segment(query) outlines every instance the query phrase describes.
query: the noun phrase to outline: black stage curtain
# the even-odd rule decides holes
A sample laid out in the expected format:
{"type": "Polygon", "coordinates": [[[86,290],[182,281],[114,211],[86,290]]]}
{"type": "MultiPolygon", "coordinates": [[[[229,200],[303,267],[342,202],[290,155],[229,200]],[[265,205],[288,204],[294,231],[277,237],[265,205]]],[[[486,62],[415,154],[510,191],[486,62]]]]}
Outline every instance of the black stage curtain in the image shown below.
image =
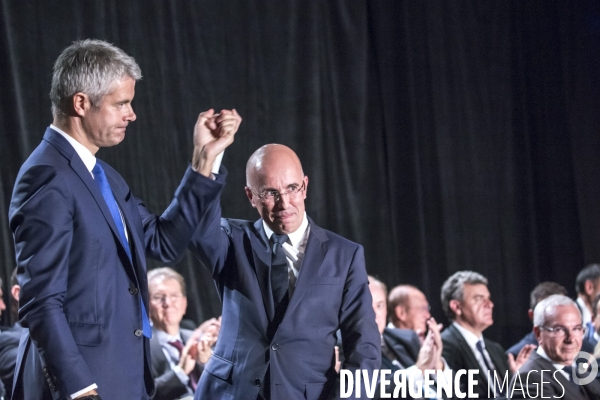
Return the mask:
{"type": "MultiPolygon", "coordinates": [[[[439,299],[442,282],[455,271],[470,269],[488,276],[495,305],[495,325],[485,333],[508,347],[532,327],[526,316],[529,291],[540,281],[555,280],[573,292],[575,274],[587,263],[600,260],[600,188],[597,183],[600,172],[600,77],[600,2],[508,1],[449,2],[362,0],[216,1],[22,1],[2,0],[0,24],[0,249],[1,275],[6,281],[14,265],[14,250],[7,219],[11,191],[20,165],[39,142],[51,118],[49,96],[52,62],[71,41],[90,37],[108,40],[135,57],[143,70],[134,105],[138,118],[119,147],[101,150],[98,155],[119,170],[134,191],[157,214],[167,207],[192,152],[192,128],[200,110],[237,107],[244,120],[235,142],[223,159],[231,174],[222,201],[225,217],[257,219],[243,192],[245,161],[256,148],[271,141],[288,145],[298,152],[310,181],[306,208],[316,223],[364,245],[369,272],[390,285],[411,283],[425,291],[436,317],[444,322],[439,299]]],[[[190,254],[175,267],[185,275],[190,289],[189,316],[197,322],[220,314],[220,304],[209,275],[190,254]]]]}

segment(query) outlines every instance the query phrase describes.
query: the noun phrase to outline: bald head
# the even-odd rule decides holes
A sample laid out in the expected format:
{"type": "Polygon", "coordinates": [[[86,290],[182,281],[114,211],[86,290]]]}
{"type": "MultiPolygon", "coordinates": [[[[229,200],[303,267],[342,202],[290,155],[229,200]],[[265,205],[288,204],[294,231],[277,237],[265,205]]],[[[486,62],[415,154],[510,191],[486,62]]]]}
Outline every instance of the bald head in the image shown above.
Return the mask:
{"type": "Polygon", "coordinates": [[[409,329],[425,334],[427,321],[430,317],[429,304],[424,294],[417,288],[411,285],[400,285],[392,289],[388,297],[388,306],[390,311],[392,323],[398,328],[409,329]]]}
{"type": "Polygon", "coordinates": [[[249,159],[246,166],[246,193],[252,206],[257,209],[263,220],[272,231],[279,234],[288,234],[296,231],[300,226],[304,218],[305,210],[304,203],[308,182],[308,178],[304,175],[300,161],[295,152],[286,146],[278,144],[268,144],[255,151],[249,159]]]}
{"type": "Polygon", "coordinates": [[[295,152],[287,146],[279,144],[268,144],[261,147],[254,152],[249,159],[246,165],[246,178],[247,186],[254,188],[256,185],[256,179],[273,169],[288,168],[297,168],[303,176],[301,163],[295,152]]]}

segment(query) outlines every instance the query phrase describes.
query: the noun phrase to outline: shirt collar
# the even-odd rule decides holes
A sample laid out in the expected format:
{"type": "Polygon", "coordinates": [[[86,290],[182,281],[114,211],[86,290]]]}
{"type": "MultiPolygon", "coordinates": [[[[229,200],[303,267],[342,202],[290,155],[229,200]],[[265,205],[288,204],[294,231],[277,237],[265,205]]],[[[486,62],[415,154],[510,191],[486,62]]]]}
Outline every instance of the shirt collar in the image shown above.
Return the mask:
{"type": "Polygon", "coordinates": [[[582,314],[582,321],[584,325],[592,320],[592,315],[585,302],[580,296],[576,300],[577,304],[578,304],[582,314]]]}
{"type": "Polygon", "coordinates": [[[554,363],[553,360],[551,360],[545,351],[542,346],[538,346],[537,350],[536,348],[536,353],[543,358],[550,362],[551,362],[555,369],[560,370],[562,370],[565,366],[566,365],[554,363]]]}
{"type": "Polygon", "coordinates": [[[52,124],[51,123],[50,128],[54,130],[66,139],[70,143],[77,153],[90,173],[93,169],[96,163],[96,157],[84,146],[71,136],[52,124]]]}
{"type": "MultiPolygon", "coordinates": [[[[288,234],[289,240],[293,248],[298,249],[298,248],[304,237],[304,235],[308,227],[308,221],[307,216],[305,211],[304,214],[301,224],[297,230],[288,234]]],[[[263,219],[263,227],[269,241],[272,236],[273,232],[267,225],[263,219]]]]}
{"type": "Polygon", "coordinates": [[[483,337],[481,334],[479,337],[464,327],[459,324],[456,321],[452,323],[455,327],[461,334],[464,338],[467,343],[472,349],[476,349],[476,343],[481,340],[483,345],[483,348],[485,348],[485,342],[483,341],[483,337]]]}
{"type": "Polygon", "coordinates": [[[180,333],[179,331],[176,336],[170,335],[166,332],[160,330],[154,329],[154,335],[155,333],[158,340],[161,345],[165,345],[169,342],[177,341],[178,340],[182,342],[183,343],[180,333]]]}

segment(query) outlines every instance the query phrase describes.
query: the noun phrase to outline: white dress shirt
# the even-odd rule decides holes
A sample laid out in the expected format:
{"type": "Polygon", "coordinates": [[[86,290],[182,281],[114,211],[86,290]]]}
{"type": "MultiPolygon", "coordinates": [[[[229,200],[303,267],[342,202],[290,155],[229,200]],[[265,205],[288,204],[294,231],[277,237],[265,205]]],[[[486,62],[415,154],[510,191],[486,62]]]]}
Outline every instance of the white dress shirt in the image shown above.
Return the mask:
{"type": "Polygon", "coordinates": [[[170,342],[180,341],[183,344],[182,338],[179,332],[174,336],[159,330],[154,330],[154,331],[165,356],[169,362],[171,368],[179,379],[186,387],[189,394],[193,393],[191,389],[188,385],[189,381],[189,376],[178,366],[180,359],[180,354],[178,349],[169,343],[170,342]]]}
{"type": "MultiPolygon", "coordinates": [[[[307,216],[305,211],[300,227],[296,231],[288,234],[289,243],[287,242],[282,245],[288,262],[289,288],[289,296],[291,297],[295,288],[306,247],[310,231],[310,227],[308,221],[307,216]]],[[[269,240],[273,234],[273,232],[263,220],[263,225],[266,235],[269,240]]]]}
{"type": "Polygon", "coordinates": [[[473,333],[460,325],[456,322],[452,323],[461,334],[471,349],[477,360],[480,366],[482,371],[484,371],[483,375],[487,377],[488,369],[482,357],[481,353],[476,346],[477,342],[481,340],[483,347],[483,352],[489,365],[496,367],[491,358],[485,347],[485,343],[482,334],[478,337],[473,333]]]}
{"type": "MultiPolygon", "coordinates": [[[[562,375],[566,377],[570,382],[572,379],[567,372],[563,371],[564,366],[566,365],[554,363],[549,357],[545,351],[540,345],[536,350],[537,354],[541,356],[543,358],[551,362],[555,369],[560,371],[562,375]]],[[[575,363],[573,363],[573,367],[575,368],[575,363]]]]}
{"type": "Polygon", "coordinates": [[[582,324],[585,326],[588,322],[592,322],[592,314],[585,303],[585,301],[580,297],[579,296],[576,300],[577,304],[578,304],[582,314],[582,324]]]}

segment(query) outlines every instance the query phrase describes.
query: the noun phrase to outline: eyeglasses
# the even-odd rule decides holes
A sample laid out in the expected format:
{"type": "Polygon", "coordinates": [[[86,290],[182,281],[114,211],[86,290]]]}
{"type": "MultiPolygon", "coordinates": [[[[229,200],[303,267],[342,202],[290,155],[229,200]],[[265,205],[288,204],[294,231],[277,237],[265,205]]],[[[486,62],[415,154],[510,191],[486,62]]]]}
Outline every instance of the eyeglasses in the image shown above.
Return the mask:
{"type": "Polygon", "coordinates": [[[414,306],[410,306],[406,308],[408,309],[407,310],[413,309],[417,311],[417,312],[421,312],[423,313],[432,311],[430,306],[418,306],[420,307],[414,306]]]}
{"type": "Polygon", "coordinates": [[[280,199],[282,195],[287,195],[291,198],[295,198],[303,192],[305,188],[305,184],[303,181],[302,185],[293,185],[289,186],[287,190],[283,192],[280,192],[276,190],[266,190],[261,193],[256,193],[251,187],[250,189],[253,194],[263,201],[268,202],[280,199]]]}
{"type": "Polygon", "coordinates": [[[540,329],[546,330],[548,332],[552,335],[558,338],[562,338],[568,336],[566,335],[572,336],[579,337],[583,336],[586,332],[586,328],[582,325],[578,325],[570,329],[566,327],[558,325],[560,326],[550,327],[540,326],[540,329]]]}
{"type": "Polygon", "coordinates": [[[184,297],[183,294],[173,294],[169,295],[163,294],[156,294],[150,297],[150,301],[155,304],[160,304],[164,303],[168,299],[170,303],[178,302],[178,301],[184,297]]]}

